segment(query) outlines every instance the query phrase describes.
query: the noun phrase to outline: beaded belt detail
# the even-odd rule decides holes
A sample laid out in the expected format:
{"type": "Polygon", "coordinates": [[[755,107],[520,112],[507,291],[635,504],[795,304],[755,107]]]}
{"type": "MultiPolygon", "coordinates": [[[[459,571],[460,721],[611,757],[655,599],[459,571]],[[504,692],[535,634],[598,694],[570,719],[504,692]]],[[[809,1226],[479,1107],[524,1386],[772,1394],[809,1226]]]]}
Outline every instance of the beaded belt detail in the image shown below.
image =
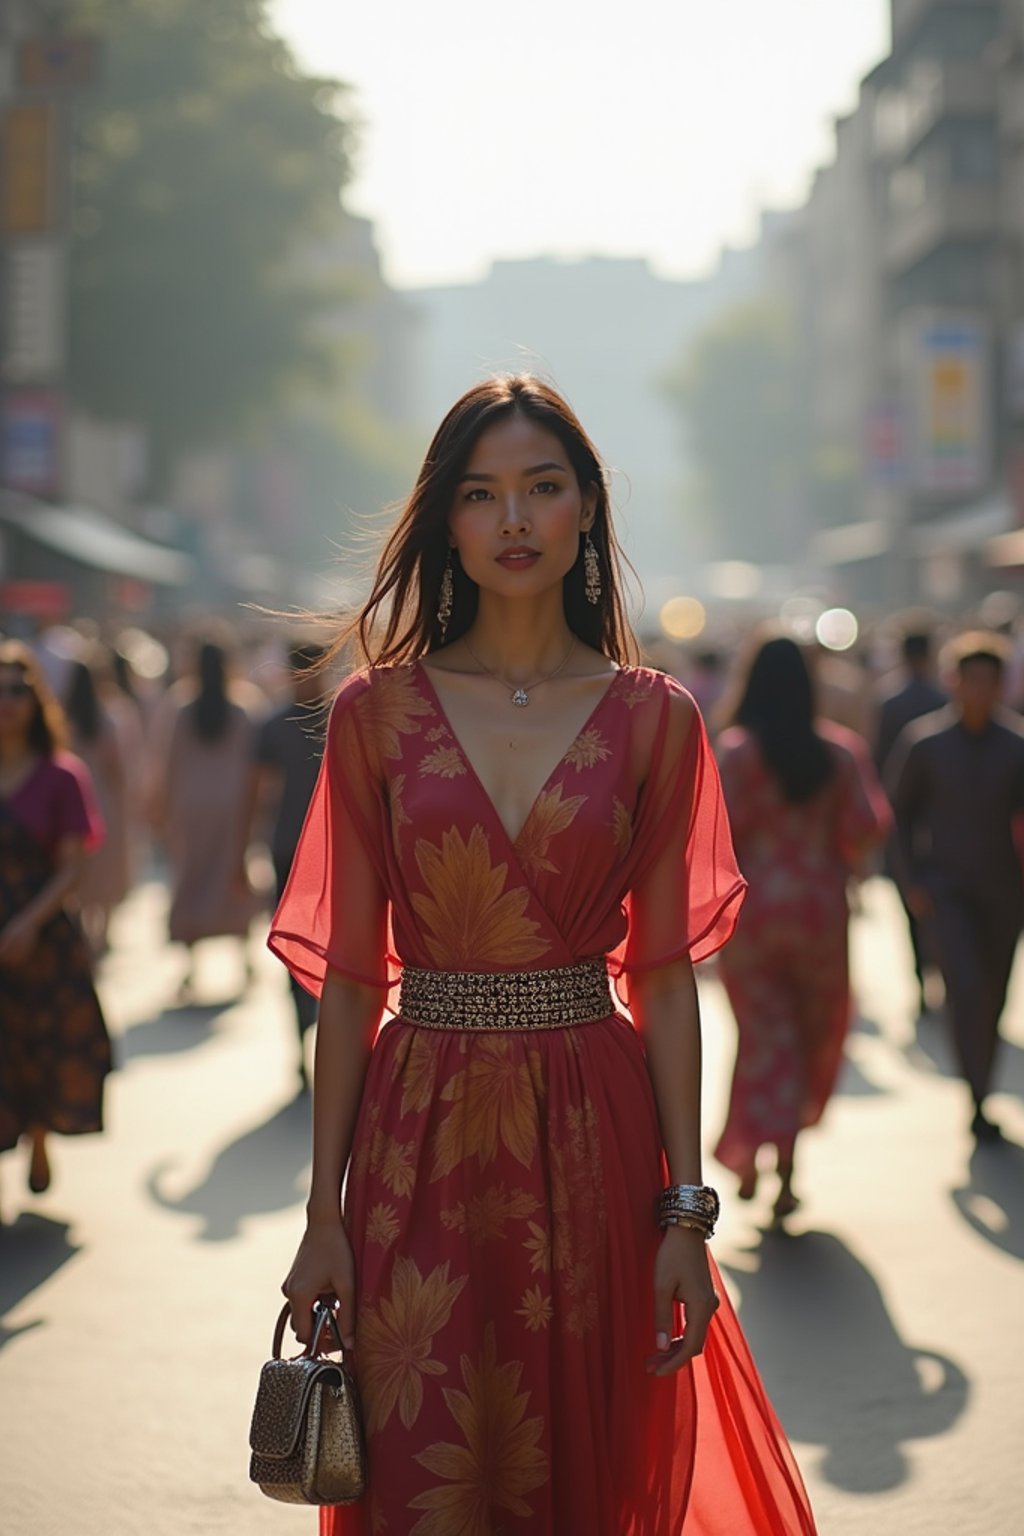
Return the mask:
{"type": "Polygon", "coordinates": [[[554,969],[482,973],[427,970],[406,966],[402,973],[397,1015],[405,1021],[428,1028],[455,1030],[526,1030],[560,1028],[605,1019],[614,1012],[605,960],[601,957],[554,969]]]}

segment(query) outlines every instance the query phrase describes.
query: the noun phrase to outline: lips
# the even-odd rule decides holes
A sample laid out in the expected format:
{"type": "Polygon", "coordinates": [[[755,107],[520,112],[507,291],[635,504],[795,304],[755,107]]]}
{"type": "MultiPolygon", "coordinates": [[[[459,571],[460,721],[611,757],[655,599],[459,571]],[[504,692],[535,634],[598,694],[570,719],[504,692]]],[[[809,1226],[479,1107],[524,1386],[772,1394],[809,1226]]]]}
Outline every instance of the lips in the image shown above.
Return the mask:
{"type": "Polygon", "coordinates": [[[540,558],[540,552],[527,546],[517,546],[503,551],[496,562],[511,570],[528,568],[534,565],[540,558]]]}

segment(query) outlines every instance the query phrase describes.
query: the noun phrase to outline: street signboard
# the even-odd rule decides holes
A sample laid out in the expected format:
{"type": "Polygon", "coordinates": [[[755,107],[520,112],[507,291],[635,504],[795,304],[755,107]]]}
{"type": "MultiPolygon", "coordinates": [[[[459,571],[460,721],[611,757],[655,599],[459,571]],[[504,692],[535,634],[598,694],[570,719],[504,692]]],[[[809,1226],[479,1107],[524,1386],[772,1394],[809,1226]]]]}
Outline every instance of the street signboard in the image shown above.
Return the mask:
{"type": "Polygon", "coordinates": [[[2,372],[4,379],[13,384],[48,384],[63,374],[65,360],[65,253],[56,240],[24,238],[9,242],[7,257],[7,280],[2,331],[2,372]]]}
{"type": "Polygon", "coordinates": [[[3,116],[2,133],[2,159],[0,163],[0,235],[32,235],[49,233],[54,227],[56,214],[54,161],[56,140],[54,107],[44,102],[21,103],[7,108],[3,116]]]}
{"type": "Polygon", "coordinates": [[[919,312],[908,317],[903,334],[912,420],[911,463],[913,488],[920,493],[959,496],[980,493],[987,486],[991,472],[991,406],[989,376],[989,334],[983,318],[967,314],[919,312]]]}
{"type": "Polygon", "coordinates": [[[0,443],[0,484],[7,488],[45,496],[54,495],[59,491],[61,471],[61,442],[62,398],[58,390],[8,390],[3,397],[2,439],[0,443]]]}

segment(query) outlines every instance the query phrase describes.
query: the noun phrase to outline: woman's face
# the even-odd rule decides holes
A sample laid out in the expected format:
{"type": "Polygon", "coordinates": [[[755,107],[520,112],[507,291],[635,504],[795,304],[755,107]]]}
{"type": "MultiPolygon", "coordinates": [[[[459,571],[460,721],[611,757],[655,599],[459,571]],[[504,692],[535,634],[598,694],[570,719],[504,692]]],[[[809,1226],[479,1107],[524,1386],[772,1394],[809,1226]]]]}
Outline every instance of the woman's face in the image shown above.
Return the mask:
{"type": "Polygon", "coordinates": [[[34,690],[20,667],[0,664],[0,735],[7,737],[27,736],[34,716],[36,702],[34,690]]]}
{"type": "Polygon", "coordinates": [[[449,522],[449,534],[466,573],[482,589],[506,597],[534,597],[561,582],[578,557],[580,533],[593,525],[597,487],[582,492],[568,456],[557,436],[517,412],[483,432],[478,438],[456,490],[449,522]]]}

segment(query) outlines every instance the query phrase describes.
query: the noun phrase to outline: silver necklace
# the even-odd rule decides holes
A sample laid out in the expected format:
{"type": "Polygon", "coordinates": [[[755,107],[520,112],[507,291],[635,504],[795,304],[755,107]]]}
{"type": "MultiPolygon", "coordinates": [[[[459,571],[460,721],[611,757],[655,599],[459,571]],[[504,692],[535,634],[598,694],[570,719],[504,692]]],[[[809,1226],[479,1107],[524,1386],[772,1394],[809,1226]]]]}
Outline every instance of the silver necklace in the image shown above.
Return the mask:
{"type": "Polygon", "coordinates": [[[553,679],[565,668],[576,647],[575,635],[566,654],[554,670],[525,685],[514,685],[483,663],[473,650],[465,634],[462,639],[470,656],[485,675],[493,678],[509,690],[511,703],[517,707],[525,707],[530,703],[529,692],[544,683],[553,679]]]}

